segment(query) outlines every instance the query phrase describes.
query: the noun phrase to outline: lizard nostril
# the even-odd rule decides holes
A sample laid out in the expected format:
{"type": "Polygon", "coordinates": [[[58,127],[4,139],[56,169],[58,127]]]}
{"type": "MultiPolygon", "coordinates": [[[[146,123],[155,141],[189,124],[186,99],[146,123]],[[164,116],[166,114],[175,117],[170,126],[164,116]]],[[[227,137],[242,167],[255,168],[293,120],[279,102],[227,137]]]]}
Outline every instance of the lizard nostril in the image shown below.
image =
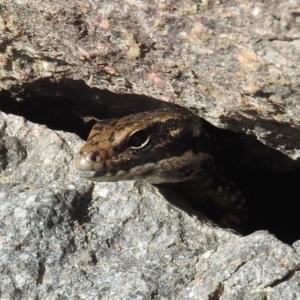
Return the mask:
{"type": "Polygon", "coordinates": [[[78,153],[78,154],[75,158],[75,168],[80,171],[91,171],[95,170],[95,168],[99,167],[99,163],[101,168],[102,160],[98,152],[91,152],[93,151],[86,153],[78,153]]]}
{"type": "Polygon", "coordinates": [[[88,162],[95,163],[101,161],[101,159],[100,155],[96,152],[90,152],[86,154],[85,157],[88,162]]]}

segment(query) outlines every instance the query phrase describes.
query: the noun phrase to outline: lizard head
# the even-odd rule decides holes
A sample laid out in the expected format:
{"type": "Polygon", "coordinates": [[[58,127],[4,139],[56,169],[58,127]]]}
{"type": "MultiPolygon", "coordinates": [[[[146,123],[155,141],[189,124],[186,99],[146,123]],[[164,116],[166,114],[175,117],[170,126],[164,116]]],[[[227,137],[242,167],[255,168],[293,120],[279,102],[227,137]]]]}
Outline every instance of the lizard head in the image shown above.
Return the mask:
{"type": "Polygon", "coordinates": [[[110,119],[97,122],[93,128],[85,144],[76,156],[75,161],[75,167],[81,175],[95,181],[145,180],[154,184],[170,182],[178,182],[192,179],[206,172],[213,172],[213,158],[211,148],[213,143],[205,129],[206,122],[188,110],[181,108],[162,109],[135,114],[118,119],[110,119]]]}

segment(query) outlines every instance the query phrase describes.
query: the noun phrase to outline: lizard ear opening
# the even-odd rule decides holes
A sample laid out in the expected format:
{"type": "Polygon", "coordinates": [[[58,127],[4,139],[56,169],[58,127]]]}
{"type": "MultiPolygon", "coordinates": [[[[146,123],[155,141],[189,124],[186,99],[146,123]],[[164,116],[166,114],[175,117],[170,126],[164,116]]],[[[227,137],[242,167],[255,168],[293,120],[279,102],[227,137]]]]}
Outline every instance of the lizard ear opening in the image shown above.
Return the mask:
{"type": "Polygon", "coordinates": [[[131,134],[128,141],[129,143],[129,147],[132,149],[139,149],[143,148],[149,143],[150,139],[150,135],[143,129],[138,129],[131,134]]]}

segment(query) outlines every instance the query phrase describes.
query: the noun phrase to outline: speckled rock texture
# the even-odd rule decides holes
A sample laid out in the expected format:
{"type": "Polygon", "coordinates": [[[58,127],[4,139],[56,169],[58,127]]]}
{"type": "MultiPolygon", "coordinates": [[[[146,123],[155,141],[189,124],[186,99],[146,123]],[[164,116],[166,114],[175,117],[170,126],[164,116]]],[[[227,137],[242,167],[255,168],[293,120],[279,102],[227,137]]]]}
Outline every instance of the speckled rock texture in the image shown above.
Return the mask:
{"type": "Polygon", "coordinates": [[[85,138],[87,132],[80,132],[75,128],[81,118],[117,117],[131,113],[176,104],[189,108],[216,126],[237,132],[245,149],[241,156],[243,163],[278,171],[292,171],[299,167],[300,73],[300,2],[295,0],[285,1],[162,1],[28,0],[0,1],[0,111],[0,166],[0,299],[223,299],[300,299],[299,272],[300,268],[299,241],[289,246],[263,230],[244,237],[217,227],[187,205],[179,195],[172,194],[175,205],[168,202],[160,189],[142,182],[93,183],[78,177],[74,170],[72,159],[84,142],[74,132],[85,138]]]}
{"type": "MultiPolygon", "coordinates": [[[[156,187],[140,182],[100,183],[94,184],[78,177],[73,168],[73,153],[79,149],[82,141],[73,134],[50,130],[44,126],[31,123],[23,118],[0,113],[2,145],[1,160],[3,164],[0,181],[0,258],[1,299],[212,299],[282,299],[297,299],[300,295],[300,288],[297,280],[300,258],[296,242],[293,248],[281,242],[265,231],[257,232],[245,237],[239,236],[230,231],[218,228],[192,210],[186,212],[167,202],[156,187]]],[[[182,199],[178,196],[178,207],[182,199]]]]}
{"type": "Polygon", "coordinates": [[[107,90],[120,94],[139,94],[196,109],[200,115],[220,127],[224,127],[254,135],[266,144],[279,150],[296,160],[300,157],[299,124],[300,118],[299,95],[299,61],[300,37],[299,4],[298,0],[265,2],[259,1],[183,1],[92,1],[34,1],[2,1],[0,19],[0,35],[1,89],[10,90],[14,85],[35,81],[40,78],[84,80],[88,86],[107,90]]]}

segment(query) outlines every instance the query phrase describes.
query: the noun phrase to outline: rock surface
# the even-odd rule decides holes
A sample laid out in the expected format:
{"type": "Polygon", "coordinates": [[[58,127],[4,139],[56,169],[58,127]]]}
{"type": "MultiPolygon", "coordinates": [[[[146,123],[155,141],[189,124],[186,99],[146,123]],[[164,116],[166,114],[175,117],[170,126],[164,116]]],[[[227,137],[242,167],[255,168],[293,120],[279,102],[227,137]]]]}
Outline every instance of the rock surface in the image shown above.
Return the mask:
{"type": "Polygon", "coordinates": [[[277,2],[239,1],[134,1],[48,1],[33,0],[29,1],[5,1],[0,4],[0,109],[23,117],[0,113],[0,233],[1,299],[299,299],[299,242],[288,246],[264,230],[243,237],[217,227],[185,205],[180,196],[174,195],[176,203],[187,208],[183,210],[169,203],[158,189],[148,184],[139,182],[102,183],[94,184],[78,177],[73,168],[73,158],[83,142],[74,132],[86,137],[86,131],[76,128],[81,117],[116,117],[134,112],[175,104],[190,108],[215,125],[238,132],[246,148],[241,159],[246,163],[279,171],[291,171],[299,166],[300,147],[299,130],[300,110],[299,104],[300,2],[295,0],[277,2]],[[272,149],[256,143],[256,138],[272,149]],[[56,131],[34,123],[45,124],[56,131]]]}
{"type": "Polygon", "coordinates": [[[83,80],[90,86],[120,94],[133,94],[142,95],[193,108],[203,117],[217,126],[251,134],[266,144],[288,155],[299,163],[300,150],[299,131],[300,112],[299,99],[299,56],[300,42],[299,1],[295,0],[277,2],[239,1],[227,1],[223,4],[219,1],[140,1],[78,1],[46,1],[34,0],[29,3],[22,1],[13,4],[8,1],[1,4],[0,25],[1,79],[0,88],[11,91],[14,86],[42,78],[83,80]]]}
{"type": "Polygon", "coordinates": [[[82,141],[74,134],[50,130],[44,126],[31,123],[20,117],[0,113],[1,121],[2,150],[2,159],[5,163],[0,179],[0,233],[1,299],[8,299],[210,299],[214,297],[218,299],[279,299],[284,295],[284,299],[297,299],[300,295],[297,279],[300,259],[296,242],[294,248],[281,242],[268,233],[262,231],[243,237],[215,226],[191,210],[186,212],[168,203],[156,188],[148,184],[140,182],[101,183],[95,185],[78,177],[73,168],[73,153],[79,149],[82,141]]]}

